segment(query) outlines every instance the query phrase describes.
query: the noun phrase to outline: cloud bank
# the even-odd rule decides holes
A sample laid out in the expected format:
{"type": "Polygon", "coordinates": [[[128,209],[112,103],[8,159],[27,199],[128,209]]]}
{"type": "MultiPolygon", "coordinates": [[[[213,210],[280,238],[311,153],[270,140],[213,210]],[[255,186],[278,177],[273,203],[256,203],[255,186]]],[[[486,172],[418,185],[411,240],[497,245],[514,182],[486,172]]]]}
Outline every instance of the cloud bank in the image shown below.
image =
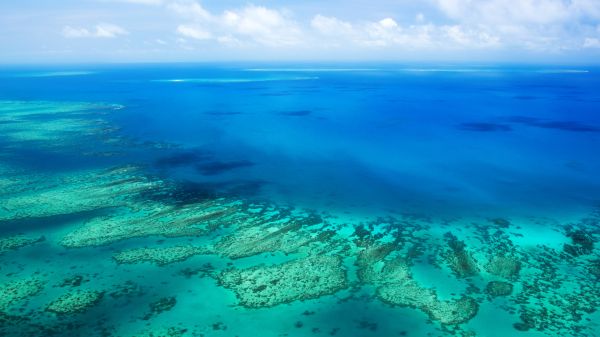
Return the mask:
{"type": "Polygon", "coordinates": [[[113,38],[124,35],[128,35],[130,33],[118,25],[105,23],[97,24],[93,29],[84,28],[80,27],[76,28],[69,26],[65,26],[63,29],[63,36],[67,38],[113,38]]]}
{"type": "Polygon", "coordinates": [[[434,21],[422,13],[416,13],[413,22],[401,22],[393,17],[382,17],[376,20],[346,20],[340,17],[318,13],[302,20],[297,18],[293,11],[283,8],[268,8],[263,6],[247,5],[218,12],[211,11],[195,0],[125,0],[139,4],[160,5],[175,15],[182,21],[174,31],[180,38],[237,47],[262,46],[273,48],[317,48],[333,50],[382,49],[415,51],[424,50],[494,50],[511,49],[547,52],[596,48],[600,39],[600,0],[522,0],[518,1],[496,0],[430,0],[428,11],[438,18],[434,21]]]}
{"type": "MultiPolygon", "coordinates": [[[[0,28],[24,27],[19,39],[0,38],[4,45],[17,41],[31,41],[31,49],[43,44],[48,49],[58,46],[73,53],[82,52],[78,48],[90,48],[90,44],[76,43],[75,40],[104,40],[104,48],[109,47],[123,55],[168,55],[175,59],[180,56],[190,59],[195,55],[211,59],[238,58],[317,59],[321,58],[390,59],[420,59],[424,57],[443,59],[451,56],[467,59],[480,55],[490,55],[492,59],[503,57],[518,59],[523,55],[569,59],[583,55],[592,60],[600,56],[600,0],[414,0],[375,2],[363,0],[333,0],[326,2],[307,0],[301,3],[289,0],[247,2],[243,0],[212,2],[197,0],[92,0],[78,3],[78,7],[53,5],[53,10],[64,15],[51,16],[43,11],[36,15],[48,18],[26,25],[4,23],[13,17],[0,14],[0,28]],[[35,41],[34,36],[47,36],[54,24],[57,39],[46,38],[42,41],[35,41]]],[[[16,13],[23,10],[17,2],[0,4],[0,13],[3,7],[13,8],[16,13]]]]}

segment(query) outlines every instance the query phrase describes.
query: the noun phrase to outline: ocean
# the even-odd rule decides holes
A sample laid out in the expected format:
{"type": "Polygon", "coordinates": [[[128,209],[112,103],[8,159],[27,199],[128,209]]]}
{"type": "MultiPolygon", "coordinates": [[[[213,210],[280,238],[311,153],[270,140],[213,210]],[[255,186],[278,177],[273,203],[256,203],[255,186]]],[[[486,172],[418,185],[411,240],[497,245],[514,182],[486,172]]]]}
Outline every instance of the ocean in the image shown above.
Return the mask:
{"type": "Polygon", "coordinates": [[[600,68],[516,65],[292,64],[169,64],[49,66],[17,66],[0,68],[0,303],[0,336],[417,336],[600,336],[600,90],[600,68]]]}

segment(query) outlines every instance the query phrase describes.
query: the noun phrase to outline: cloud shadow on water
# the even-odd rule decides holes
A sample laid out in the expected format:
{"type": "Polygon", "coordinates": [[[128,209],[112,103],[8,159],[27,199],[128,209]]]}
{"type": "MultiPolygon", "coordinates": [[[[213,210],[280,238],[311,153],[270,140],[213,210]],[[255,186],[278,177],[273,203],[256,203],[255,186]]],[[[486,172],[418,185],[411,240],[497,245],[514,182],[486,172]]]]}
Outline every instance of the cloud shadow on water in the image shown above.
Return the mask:
{"type": "Polygon", "coordinates": [[[552,129],[575,132],[600,132],[600,128],[592,125],[582,123],[575,121],[554,121],[524,116],[514,116],[507,118],[510,123],[526,125],[527,126],[548,129],[552,129]]]}
{"type": "Polygon", "coordinates": [[[467,131],[488,132],[504,132],[513,130],[509,125],[496,123],[472,122],[474,123],[461,123],[458,127],[459,129],[467,131]]]}
{"type": "Polygon", "coordinates": [[[295,117],[301,117],[308,116],[312,114],[312,111],[308,110],[299,110],[297,111],[292,111],[280,112],[280,115],[284,116],[295,117]]]}
{"type": "Polygon", "coordinates": [[[231,161],[227,162],[219,161],[214,161],[206,163],[196,165],[196,170],[204,175],[216,175],[228,172],[229,171],[241,168],[248,167],[255,165],[254,162],[247,160],[239,160],[237,161],[231,161]]]}

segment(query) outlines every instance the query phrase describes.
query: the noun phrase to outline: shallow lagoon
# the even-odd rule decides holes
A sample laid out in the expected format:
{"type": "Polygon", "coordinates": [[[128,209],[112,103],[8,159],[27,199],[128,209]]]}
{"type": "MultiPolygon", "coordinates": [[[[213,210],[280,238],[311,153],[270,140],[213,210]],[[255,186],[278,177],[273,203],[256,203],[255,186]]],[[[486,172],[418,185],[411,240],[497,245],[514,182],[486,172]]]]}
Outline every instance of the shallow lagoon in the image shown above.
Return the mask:
{"type": "Polygon", "coordinates": [[[335,70],[330,67],[191,66],[181,65],[167,67],[91,67],[87,69],[4,69],[0,74],[0,242],[1,332],[7,335],[69,335],[160,336],[287,336],[329,335],[352,336],[597,336],[600,274],[599,155],[600,127],[597,69],[486,68],[365,66],[335,70]]]}

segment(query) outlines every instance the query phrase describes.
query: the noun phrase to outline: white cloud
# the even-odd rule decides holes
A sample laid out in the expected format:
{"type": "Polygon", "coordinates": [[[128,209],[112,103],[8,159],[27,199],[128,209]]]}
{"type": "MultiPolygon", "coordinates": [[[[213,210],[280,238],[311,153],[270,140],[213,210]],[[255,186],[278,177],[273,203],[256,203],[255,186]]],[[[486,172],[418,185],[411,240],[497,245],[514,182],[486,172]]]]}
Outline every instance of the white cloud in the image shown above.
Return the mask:
{"type": "Polygon", "coordinates": [[[83,28],[76,28],[69,26],[65,26],[63,29],[63,36],[69,38],[74,38],[91,37],[92,33],[87,29],[83,28]]]}
{"type": "Polygon", "coordinates": [[[288,46],[297,45],[302,42],[302,31],[297,23],[293,20],[283,11],[266,8],[261,6],[249,5],[240,9],[227,10],[220,14],[214,14],[205,9],[200,3],[192,0],[178,0],[167,3],[167,8],[182,18],[191,22],[179,25],[177,32],[182,35],[196,39],[208,39],[214,36],[218,36],[217,41],[222,44],[241,45],[241,39],[267,46],[288,46]]]}
{"type": "Polygon", "coordinates": [[[462,45],[466,45],[470,43],[470,40],[463,31],[461,27],[456,25],[454,26],[449,26],[444,28],[445,31],[447,35],[452,41],[462,45]]]}
{"type": "MultiPolygon", "coordinates": [[[[349,21],[342,18],[317,14],[307,22],[298,22],[291,11],[254,5],[226,9],[221,12],[212,12],[196,0],[114,0],[147,5],[158,5],[175,16],[174,30],[182,40],[179,44],[187,48],[194,47],[194,41],[204,41],[230,47],[250,47],[265,46],[276,49],[304,49],[335,48],[340,50],[387,49],[401,52],[423,50],[432,52],[493,49],[547,51],[579,50],[583,48],[596,48],[600,16],[600,0],[521,0],[517,1],[497,0],[432,0],[423,3],[431,8],[421,8],[408,23],[392,17],[383,17],[379,20],[368,21],[362,20],[349,21]],[[436,22],[431,20],[439,16],[435,11],[441,11],[450,21],[436,22]]],[[[65,27],[64,35],[70,37],[114,37],[128,32],[97,26],[93,29],[65,27]]]]}
{"type": "Polygon", "coordinates": [[[98,37],[111,38],[116,37],[120,35],[125,35],[129,34],[126,30],[119,26],[112,24],[100,24],[96,26],[95,36],[98,37]]]}
{"type": "Polygon", "coordinates": [[[226,11],[219,19],[226,29],[231,33],[248,37],[253,40],[261,44],[271,46],[284,46],[297,45],[301,43],[303,39],[303,34],[298,24],[281,11],[275,10],[260,6],[250,5],[236,11],[226,11]]]}
{"type": "Polygon", "coordinates": [[[398,25],[396,21],[391,18],[385,18],[381,20],[380,19],[379,24],[386,29],[392,29],[398,27],[398,25]]]}
{"type": "Polygon", "coordinates": [[[207,40],[212,38],[212,37],[211,33],[206,31],[199,27],[195,27],[190,25],[179,25],[177,28],[177,33],[185,37],[186,37],[198,40],[207,40]]]}
{"type": "Polygon", "coordinates": [[[583,46],[585,48],[600,48],[600,39],[596,38],[591,38],[587,37],[589,38],[585,38],[583,46]]]}
{"type": "MultiPolygon", "coordinates": [[[[421,22],[415,25],[403,26],[392,18],[386,18],[373,22],[364,22],[353,24],[334,17],[326,17],[318,14],[311,21],[311,27],[322,36],[318,39],[328,38],[326,46],[333,46],[351,48],[361,48],[365,47],[378,48],[399,48],[404,50],[435,49],[442,50],[464,48],[497,48],[500,44],[500,37],[484,30],[469,29],[461,25],[435,25],[421,22]]],[[[420,18],[424,21],[424,17],[420,18]]]]}
{"type": "Polygon", "coordinates": [[[179,0],[175,1],[172,1],[167,4],[167,8],[182,17],[197,20],[208,21],[212,21],[212,15],[199,3],[195,1],[191,0],[179,0]]]}
{"type": "Polygon", "coordinates": [[[163,0],[118,0],[121,2],[136,4],[147,5],[154,5],[154,6],[163,4],[163,0]]]}
{"type": "Polygon", "coordinates": [[[445,14],[454,19],[464,22],[473,22],[489,24],[545,24],[564,21],[569,17],[574,9],[569,3],[561,0],[521,0],[517,1],[495,0],[480,1],[476,0],[437,0],[439,7],[445,14]]]}
{"type": "MultiPolygon", "coordinates": [[[[492,38],[487,40],[493,45],[497,46],[503,43],[505,48],[517,50],[525,50],[553,52],[558,52],[581,49],[583,36],[589,36],[589,32],[595,24],[594,21],[600,20],[600,0],[521,0],[517,1],[495,0],[435,0],[439,10],[462,27],[472,32],[479,31],[476,35],[480,36],[481,41],[486,40],[486,34],[492,38]]],[[[458,42],[465,41],[455,32],[449,32],[449,36],[458,42]]]]}
{"type": "Polygon", "coordinates": [[[239,40],[231,35],[224,35],[226,36],[221,36],[217,37],[217,40],[220,44],[231,47],[238,47],[243,45],[243,43],[239,40]]]}
{"type": "Polygon", "coordinates": [[[63,36],[67,38],[113,38],[117,37],[121,35],[125,35],[130,34],[126,30],[119,26],[114,24],[103,23],[97,25],[91,30],[86,28],[66,26],[63,29],[63,36]]]}
{"type": "Polygon", "coordinates": [[[387,46],[399,43],[402,33],[401,35],[402,28],[399,27],[395,20],[389,18],[385,18],[377,22],[373,22],[369,23],[363,28],[365,31],[367,36],[363,40],[364,45],[376,46],[387,46]]]}
{"type": "Polygon", "coordinates": [[[348,22],[343,21],[338,19],[334,17],[327,17],[319,14],[312,19],[310,23],[311,27],[320,33],[320,34],[334,36],[348,36],[354,34],[354,29],[352,25],[348,22]]]}

